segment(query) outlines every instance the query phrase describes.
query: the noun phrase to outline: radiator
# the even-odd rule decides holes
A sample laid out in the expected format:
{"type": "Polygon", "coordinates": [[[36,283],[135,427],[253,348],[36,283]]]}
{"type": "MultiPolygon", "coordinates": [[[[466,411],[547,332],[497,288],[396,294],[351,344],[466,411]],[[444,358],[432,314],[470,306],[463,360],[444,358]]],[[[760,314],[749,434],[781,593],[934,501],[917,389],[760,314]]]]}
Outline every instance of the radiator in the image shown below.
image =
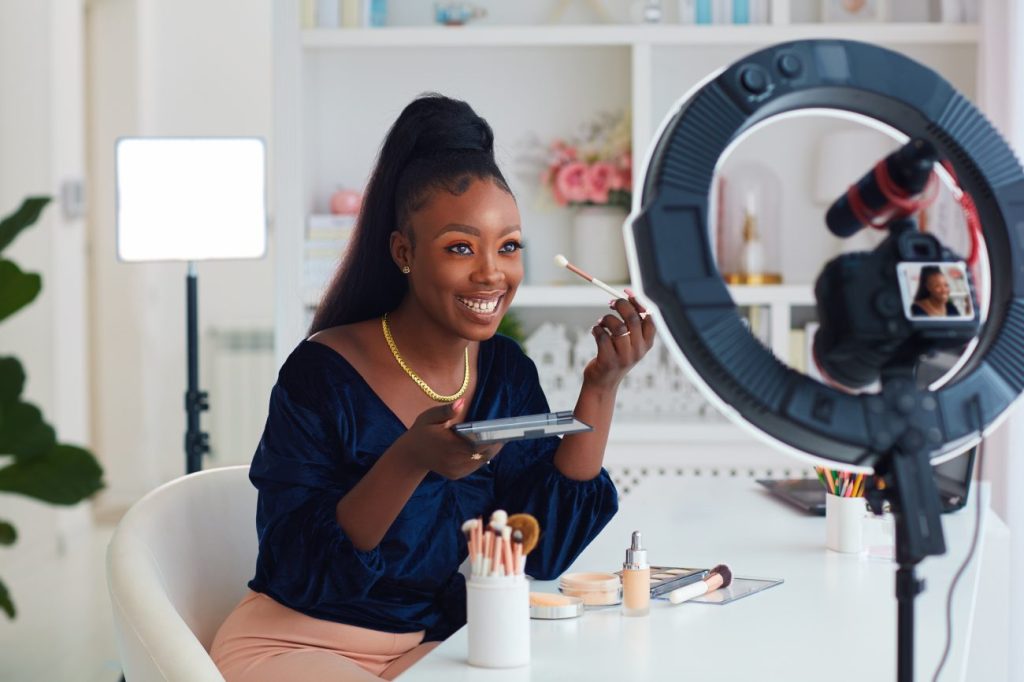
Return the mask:
{"type": "Polygon", "coordinates": [[[270,391],[276,379],[276,369],[273,348],[273,330],[269,328],[214,328],[207,334],[208,368],[206,372],[210,409],[202,427],[210,434],[211,451],[206,462],[206,468],[243,464],[249,464],[261,436],[267,416],[270,391]]]}

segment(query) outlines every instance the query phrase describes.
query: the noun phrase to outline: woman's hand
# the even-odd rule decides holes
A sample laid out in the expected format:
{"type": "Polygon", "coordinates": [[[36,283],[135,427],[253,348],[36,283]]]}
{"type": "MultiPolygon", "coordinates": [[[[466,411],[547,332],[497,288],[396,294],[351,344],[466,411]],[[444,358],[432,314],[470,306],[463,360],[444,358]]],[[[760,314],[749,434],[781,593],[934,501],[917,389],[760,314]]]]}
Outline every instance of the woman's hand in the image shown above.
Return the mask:
{"type": "Polygon", "coordinates": [[[617,314],[608,314],[601,318],[591,331],[596,340],[598,352],[596,357],[587,364],[583,373],[584,385],[615,389],[627,373],[652,347],[655,335],[655,329],[652,317],[641,318],[641,314],[647,311],[627,289],[628,299],[619,299],[612,302],[611,307],[617,314]]]}
{"type": "Polygon", "coordinates": [[[448,479],[460,479],[474,472],[498,454],[503,444],[476,445],[455,433],[451,427],[461,420],[465,398],[452,403],[428,409],[419,415],[410,429],[400,437],[401,447],[413,465],[423,470],[433,471],[448,479]]]}

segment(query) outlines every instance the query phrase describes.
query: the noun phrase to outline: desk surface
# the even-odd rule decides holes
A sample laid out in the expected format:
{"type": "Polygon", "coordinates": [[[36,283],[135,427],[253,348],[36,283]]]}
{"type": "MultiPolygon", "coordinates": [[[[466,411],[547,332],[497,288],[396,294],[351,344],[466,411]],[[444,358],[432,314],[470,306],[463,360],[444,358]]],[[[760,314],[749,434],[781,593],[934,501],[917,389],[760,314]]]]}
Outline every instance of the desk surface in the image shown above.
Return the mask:
{"type": "MultiPolygon", "coordinates": [[[[588,610],[581,618],[559,621],[531,621],[532,663],[525,668],[503,670],[478,669],[466,664],[466,628],[460,630],[400,678],[401,682],[438,681],[574,680],[583,679],[734,681],[738,680],[793,681],[895,679],[896,602],[894,596],[895,565],[889,561],[835,553],[824,549],[824,518],[808,516],[769,496],[752,480],[650,477],[621,502],[619,513],[579,558],[571,570],[618,571],[632,530],[642,530],[652,565],[703,566],[727,563],[738,577],[784,578],[785,583],[726,605],[688,603],[676,606],[654,599],[649,618],[623,618],[618,607],[588,610]]],[[[916,677],[931,680],[945,642],[945,599],[952,577],[968,552],[975,516],[973,499],[966,509],[943,518],[948,554],[927,559],[918,566],[918,576],[926,579],[926,591],[916,599],[916,677]]],[[[961,680],[971,634],[982,543],[954,595],[953,646],[941,680],[961,680]]],[[[1007,532],[999,519],[987,512],[982,527],[983,535],[1007,532]]],[[[883,521],[869,521],[880,526],[865,535],[884,538],[883,521]]],[[[554,583],[536,582],[533,591],[554,591],[554,583]]]]}

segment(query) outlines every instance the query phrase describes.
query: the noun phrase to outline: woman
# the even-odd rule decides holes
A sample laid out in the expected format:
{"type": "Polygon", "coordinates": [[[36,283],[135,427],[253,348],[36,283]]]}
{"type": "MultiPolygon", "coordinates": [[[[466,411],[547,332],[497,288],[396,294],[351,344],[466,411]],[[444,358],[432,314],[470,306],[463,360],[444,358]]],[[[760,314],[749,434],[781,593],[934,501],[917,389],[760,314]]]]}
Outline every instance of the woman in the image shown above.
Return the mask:
{"type": "Polygon", "coordinates": [[[959,317],[960,313],[956,306],[950,301],[950,288],[946,277],[938,266],[931,265],[921,268],[918,288],[911,309],[911,316],[951,317],[959,317]]]}
{"type": "Polygon", "coordinates": [[[528,557],[527,574],[549,580],[564,571],[616,512],[618,496],[602,464],[618,383],[654,343],[654,327],[635,300],[617,300],[593,328],[597,354],[586,367],[574,415],[595,428],[589,433],[474,448],[449,428],[457,422],[548,412],[535,367],[513,341],[495,333],[523,277],[520,217],[516,202],[495,163],[491,128],[466,103],[431,94],[414,101],[403,111],[384,141],[350,250],[315,314],[310,335],[286,359],[272,393],[267,424],[252,464],[250,478],[259,491],[257,515],[259,554],[250,590],[219,630],[210,653],[228,681],[299,679],[392,679],[465,622],[465,587],[458,568],[468,554],[461,523],[499,508],[534,514],[543,529],[539,544],[528,557]]]}

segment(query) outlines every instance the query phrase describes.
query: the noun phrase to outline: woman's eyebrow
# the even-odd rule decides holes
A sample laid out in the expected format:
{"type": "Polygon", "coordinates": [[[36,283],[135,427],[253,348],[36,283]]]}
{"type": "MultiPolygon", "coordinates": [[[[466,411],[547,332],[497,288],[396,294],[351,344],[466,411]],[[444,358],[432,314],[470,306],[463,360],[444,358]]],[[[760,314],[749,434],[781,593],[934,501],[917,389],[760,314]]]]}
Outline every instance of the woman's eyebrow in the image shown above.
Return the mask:
{"type": "MultiPolygon", "coordinates": [[[[449,232],[460,232],[479,237],[482,234],[479,228],[469,225],[455,223],[451,223],[442,228],[437,234],[435,238],[440,237],[449,232]]],[[[520,224],[507,226],[500,234],[499,237],[504,236],[513,232],[520,230],[520,224]]]]}

